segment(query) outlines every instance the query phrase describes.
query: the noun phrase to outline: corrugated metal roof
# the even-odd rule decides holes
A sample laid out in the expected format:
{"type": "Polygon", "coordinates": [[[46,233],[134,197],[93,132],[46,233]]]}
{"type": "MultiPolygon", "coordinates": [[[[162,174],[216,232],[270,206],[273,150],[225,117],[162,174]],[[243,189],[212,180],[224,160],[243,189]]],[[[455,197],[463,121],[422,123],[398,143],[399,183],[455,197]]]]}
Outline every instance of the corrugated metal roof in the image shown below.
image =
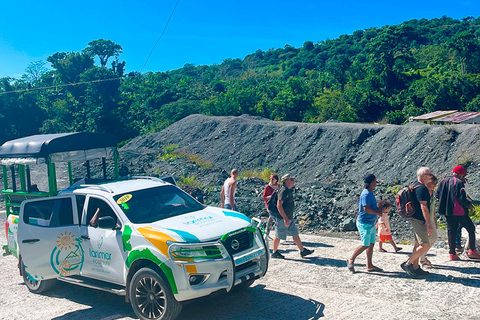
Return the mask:
{"type": "Polygon", "coordinates": [[[448,122],[459,123],[470,120],[477,117],[480,117],[480,112],[458,112],[454,114],[453,114],[443,117],[433,120],[435,122],[448,122]]]}
{"type": "Polygon", "coordinates": [[[428,120],[445,115],[445,116],[454,113],[458,111],[456,110],[440,110],[438,111],[433,112],[426,114],[424,114],[419,116],[413,117],[413,120],[428,120]]]}

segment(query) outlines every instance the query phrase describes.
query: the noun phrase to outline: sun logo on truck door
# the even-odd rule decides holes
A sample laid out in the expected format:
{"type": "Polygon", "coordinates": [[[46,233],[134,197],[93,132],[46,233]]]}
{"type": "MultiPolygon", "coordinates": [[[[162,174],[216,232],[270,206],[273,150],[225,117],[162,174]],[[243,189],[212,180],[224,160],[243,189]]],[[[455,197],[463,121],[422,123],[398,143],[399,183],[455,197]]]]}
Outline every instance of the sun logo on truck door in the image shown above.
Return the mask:
{"type": "Polygon", "coordinates": [[[81,243],[81,239],[76,237],[70,232],[64,231],[57,237],[56,244],[51,254],[50,262],[53,269],[59,276],[68,276],[74,274],[78,274],[81,269],[82,269],[84,260],[84,252],[81,243]]]}
{"type": "Polygon", "coordinates": [[[74,244],[74,236],[70,233],[72,232],[65,232],[65,234],[63,233],[60,234],[60,236],[57,236],[56,245],[59,250],[70,250],[74,244]]]}

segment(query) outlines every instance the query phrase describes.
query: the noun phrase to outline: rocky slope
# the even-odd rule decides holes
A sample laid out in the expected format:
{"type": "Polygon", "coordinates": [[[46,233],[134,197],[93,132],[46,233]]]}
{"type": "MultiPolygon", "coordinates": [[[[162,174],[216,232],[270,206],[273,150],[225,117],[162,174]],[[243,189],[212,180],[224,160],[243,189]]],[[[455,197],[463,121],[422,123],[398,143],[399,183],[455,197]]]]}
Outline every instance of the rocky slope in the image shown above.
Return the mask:
{"type": "MultiPolygon", "coordinates": [[[[235,167],[241,171],[270,169],[282,174],[289,172],[297,177],[296,191],[297,211],[301,225],[308,230],[354,231],[354,222],[358,204],[358,197],[362,189],[362,176],[367,173],[374,173],[381,182],[375,191],[377,197],[393,201],[393,195],[399,186],[414,183],[416,171],[419,166],[427,166],[440,178],[451,171],[454,165],[460,163],[469,164],[469,182],[467,192],[474,198],[480,198],[480,142],[480,127],[475,125],[441,126],[429,126],[421,124],[411,124],[403,126],[368,124],[334,123],[312,124],[288,122],[278,122],[256,117],[245,116],[235,117],[211,117],[200,115],[192,115],[170,126],[161,132],[149,134],[135,139],[120,149],[121,174],[137,174],[156,175],[171,174],[177,177],[194,177],[201,185],[207,203],[218,204],[220,188],[230,169],[235,167]],[[177,145],[184,155],[198,155],[192,161],[182,157],[166,161],[159,158],[166,146],[177,145]],[[211,168],[201,168],[202,161],[211,163],[211,168]]],[[[261,195],[265,182],[256,178],[245,178],[240,180],[237,194],[239,201],[239,210],[250,215],[258,215],[264,210],[261,195]]],[[[392,212],[394,229],[400,238],[411,237],[408,224],[392,212]]]]}

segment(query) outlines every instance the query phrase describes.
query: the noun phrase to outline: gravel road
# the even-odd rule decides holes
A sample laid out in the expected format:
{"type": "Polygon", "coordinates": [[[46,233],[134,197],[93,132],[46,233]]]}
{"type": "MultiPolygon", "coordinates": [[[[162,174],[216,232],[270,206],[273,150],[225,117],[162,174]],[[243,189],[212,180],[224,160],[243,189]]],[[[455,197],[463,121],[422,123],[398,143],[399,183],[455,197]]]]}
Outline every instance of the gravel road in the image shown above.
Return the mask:
{"type": "MultiPolygon", "coordinates": [[[[301,235],[306,246],[316,250],[310,259],[301,259],[295,245],[285,243],[279,248],[286,254],[287,260],[272,260],[266,278],[258,280],[249,290],[228,294],[218,294],[191,302],[185,305],[179,319],[229,319],[233,320],[256,319],[405,319],[480,319],[480,263],[470,261],[448,262],[448,252],[442,248],[432,248],[429,259],[436,265],[428,279],[411,279],[398,267],[406,258],[411,246],[404,246],[404,253],[374,253],[374,263],[385,269],[384,273],[366,273],[364,254],[357,259],[357,274],[348,273],[345,260],[359,243],[358,239],[312,235],[301,235]]],[[[0,301],[0,319],[136,319],[130,305],[124,302],[125,298],[59,282],[54,289],[43,295],[32,294],[25,287],[16,267],[17,261],[13,256],[0,256],[0,281],[3,285],[0,301]]],[[[0,212],[0,246],[6,245],[4,226],[5,214],[0,212]]],[[[384,246],[388,250],[392,251],[392,247],[384,246]]]]}

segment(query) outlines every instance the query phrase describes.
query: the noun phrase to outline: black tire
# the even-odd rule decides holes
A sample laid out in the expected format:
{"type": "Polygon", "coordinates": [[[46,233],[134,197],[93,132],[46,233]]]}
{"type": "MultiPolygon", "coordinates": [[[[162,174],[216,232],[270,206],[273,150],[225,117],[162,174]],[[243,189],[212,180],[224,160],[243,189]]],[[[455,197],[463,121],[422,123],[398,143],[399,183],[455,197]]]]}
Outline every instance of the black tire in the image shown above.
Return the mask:
{"type": "Polygon", "coordinates": [[[23,279],[26,286],[30,292],[38,294],[45,292],[49,290],[54,287],[56,283],[56,279],[43,280],[37,281],[31,280],[29,279],[23,263],[23,261],[22,260],[21,265],[22,271],[21,269],[23,279]]]}
{"type": "Polygon", "coordinates": [[[130,302],[135,313],[141,320],[167,320],[173,320],[177,318],[182,309],[182,305],[176,300],[170,287],[160,274],[150,268],[142,268],[135,273],[130,283],[129,293],[130,297],[130,302]]]}

